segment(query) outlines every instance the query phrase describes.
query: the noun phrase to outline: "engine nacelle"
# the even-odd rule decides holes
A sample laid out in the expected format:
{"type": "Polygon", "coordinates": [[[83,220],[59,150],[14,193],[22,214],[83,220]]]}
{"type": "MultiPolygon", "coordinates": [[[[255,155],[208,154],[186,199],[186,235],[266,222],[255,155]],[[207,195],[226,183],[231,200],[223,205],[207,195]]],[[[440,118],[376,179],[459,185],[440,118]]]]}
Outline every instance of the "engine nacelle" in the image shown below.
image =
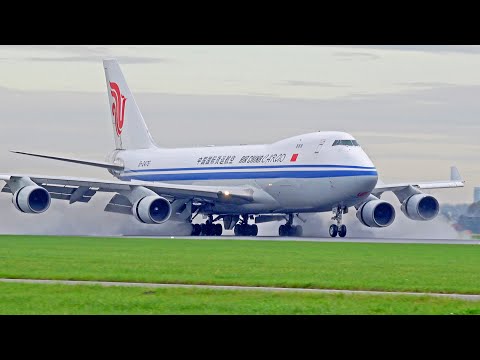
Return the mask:
{"type": "Polygon", "coordinates": [[[377,228],[386,227],[392,224],[395,218],[395,210],[393,206],[387,202],[380,200],[371,200],[361,205],[357,211],[356,215],[362,224],[369,227],[375,227],[377,228]]]}
{"type": "Polygon", "coordinates": [[[160,224],[166,221],[170,218],[172,212],[172,208],[170,202],[166,199],[159,196],[154,195],[150,196],[146,196],[135,202],[132,208],[133,214],[137,220],[143,223],[152,224],[160,224]]]}
{"type": "Polygon", "coordinates": [[[35,185],[30,185],[21,188],[14,193],[12,198],[12,202],[16,208],[20,211],[24,213],[42,213],[48,209],[50,205],[51,201],[51,197],[47,190],[42,187],[35,185]]]}
{"type": "Polygon", "coordinates": [[[404,201],[401,206],[401,210],[409,219],[422,221],[426,221],[431,220],[437,216],[439,212],[439,203],[433,196],[425,194],[416,194],[411,196],[404,201]]]}

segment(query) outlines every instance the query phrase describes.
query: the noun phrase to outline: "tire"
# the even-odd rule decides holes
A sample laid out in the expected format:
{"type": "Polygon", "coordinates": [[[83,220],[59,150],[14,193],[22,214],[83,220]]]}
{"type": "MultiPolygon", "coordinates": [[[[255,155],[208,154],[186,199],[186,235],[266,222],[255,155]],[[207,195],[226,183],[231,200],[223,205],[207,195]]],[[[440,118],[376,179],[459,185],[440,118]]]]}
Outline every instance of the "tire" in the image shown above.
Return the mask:
{"type": "Polygon", "coordinates": [[[341,225],[338,230],[338,235],[343,238],[344,237],[346,236],[347,232],[347,230],[346,225],[341,225]]]}
{"type": "Polygon", "coordinates": [[[206,227],[206,235],[209,236],[215,236],[215,228],[214,224],[208,224],[207,222],[206,227]]]}
{"type": "Polygon", "coordinates": [[[303,227],[299,225],[295,227],[297,228],[296,229],[295,236],[300,237],[302,237],[303,233],[303,227]]]}
{"type": "Polygon", "coordinates": [[[248,228],[244,225],[246,224],[242,224],[241,226],[240,224],[239,230],[240,230],[239,232],[240,236],[247,236],[248,234],[248,228]]]}
{"type": "Polygon", "coordinates": [[[287,227],[288,231],[288,232],[287,236],[292,237],[296,235],[296,229],[297,227],[292,225],[292,226],[287,227]]]}
{"type": "Polygon", "coordinates": [[[336,237],[338,233],[338,226],[334,224],[332,224],[329,229],[329,233],[331,237],[336,237]]]}
{"type": "Polygon", "coordinates": [[[192,236],[199,236],[202,230],[201,225],[199,224],[192,224],[192,236]]]}
{"type": "Polygon", "coordinates": [[[223,231],[223,228],[221,224],[217,224],[213,225],[214,227],[214,235],[217,236],[221,236],[223,231]]]}
{"type": "Polygon", "coordinates": [[[279,228],[279,236],[282,237],[286,236],[287,234],[286,235],[287,230],[286,232],[286,227],[285,225],[281,225],[279,228]]]}
{"type": "Polygon", "coordinates": [[[200,225],[201,227],[201,232],[200,234],[204,236],[207,235],[207,228],[206,224],[202,224],[200,225]]]}
{"type": "Polygon", "coordinates": [[[258,232],[258,226],[256,224],[252,224],[254,225],[251,225],[250,230],[250,235],[253,236],[257,236],[258,232]]]}
{"type": "Polygon", "coordinates": [[[238,224],[234,226],[234,232],[235,236],[240,236],[240,227],[238,224]]]}

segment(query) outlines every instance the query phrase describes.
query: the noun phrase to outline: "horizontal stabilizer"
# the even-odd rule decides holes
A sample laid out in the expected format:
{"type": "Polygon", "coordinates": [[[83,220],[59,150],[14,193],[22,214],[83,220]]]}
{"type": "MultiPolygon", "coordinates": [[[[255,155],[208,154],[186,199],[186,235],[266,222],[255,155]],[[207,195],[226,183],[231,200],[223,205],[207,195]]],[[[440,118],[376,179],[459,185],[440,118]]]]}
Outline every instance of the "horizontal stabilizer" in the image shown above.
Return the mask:
{"type": "Polygon", "coordinates": [[[120,171],[124,170],[124,166],[105,162],[95,161],[83,160],[79,159],[67,158],[55,156],[37,154],[17,151],[10,151],[13,153],[31,156],[55,160],[68,162],[97,167],[114,170],[120,171]]]}

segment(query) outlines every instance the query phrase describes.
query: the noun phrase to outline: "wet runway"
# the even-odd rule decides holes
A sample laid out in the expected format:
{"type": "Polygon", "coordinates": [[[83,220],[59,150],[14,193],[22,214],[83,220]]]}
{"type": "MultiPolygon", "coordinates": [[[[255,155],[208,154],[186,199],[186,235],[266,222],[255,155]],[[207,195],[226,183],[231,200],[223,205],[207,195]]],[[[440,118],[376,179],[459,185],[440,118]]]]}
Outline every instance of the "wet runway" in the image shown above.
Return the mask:
{"type": "Polygon", "coordinates": [[[258,237],[238,236],[195,236],[129,236],[124,237],[161,238],[203,240],[234,240],[269,241],[290,241],[309,242],[342,243],[387,243],[410,244],[445,244],[468,245],[480,245],[480,240],[458,239],[415,239],[393,238],[338,238],[340,237],[332,238],[295,237],[256,236],[258,237]]]}

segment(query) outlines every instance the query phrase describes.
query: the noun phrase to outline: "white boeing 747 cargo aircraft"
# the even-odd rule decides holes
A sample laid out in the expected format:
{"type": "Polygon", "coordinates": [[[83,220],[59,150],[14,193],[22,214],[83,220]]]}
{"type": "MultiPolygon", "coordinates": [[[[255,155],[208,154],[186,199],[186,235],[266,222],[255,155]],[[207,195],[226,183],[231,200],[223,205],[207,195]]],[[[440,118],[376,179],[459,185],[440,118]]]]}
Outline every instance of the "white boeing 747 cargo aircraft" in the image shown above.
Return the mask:
{"type": "Polygon", "coordinates": [[[342,215],[354,206],[359,221],[367,227],[378,228],[389,226],[395,220],[395,210],[391,204],[379,199],[382,193],[392,190],[401,204],[401,211],[410,219],[421,221],[434,219],[439,212],[439,203],[433,196],[422,193],[422,189],[429,189],[462,187],[464,183],[455,167],[451,167],[451,179],[446,181],[385,184],[379,182],[376,168],[353,136],[343,132],[317,132],[295,136],[271,144],[170,149],[160,147],[155,144],[116,60],[103,60],[116,147],[103,162],[13,151],[16,153],[104,168],[119,180],[112,181],[72,177],[59,177],[19,174],[0,174],[0,180],[7,182],[1,192],[12,193],[12,204],[23,213],[37,214],[45,212],[53,199],[87,203],[98,192],[110,192],[113,196],[103,211],[133,215],[139,222],[154,225],[170,221],[192,222],[192,235],[222,235],[223,229],[234,230],[235,235],[254,236],[259,232],[256,223],[272,221],[286,221],[279,228],[279,236],[302,236],[302,227],[293,225],[294,217],[303,213],[334,212],[329,232],[332,237],[346,235],[347,229],[342,222],[342,215]],[[192,220],[201,213],[207,222],[193,225],[192,220]],[[256,224],[248,224],[251,219],[256,224]]]}

